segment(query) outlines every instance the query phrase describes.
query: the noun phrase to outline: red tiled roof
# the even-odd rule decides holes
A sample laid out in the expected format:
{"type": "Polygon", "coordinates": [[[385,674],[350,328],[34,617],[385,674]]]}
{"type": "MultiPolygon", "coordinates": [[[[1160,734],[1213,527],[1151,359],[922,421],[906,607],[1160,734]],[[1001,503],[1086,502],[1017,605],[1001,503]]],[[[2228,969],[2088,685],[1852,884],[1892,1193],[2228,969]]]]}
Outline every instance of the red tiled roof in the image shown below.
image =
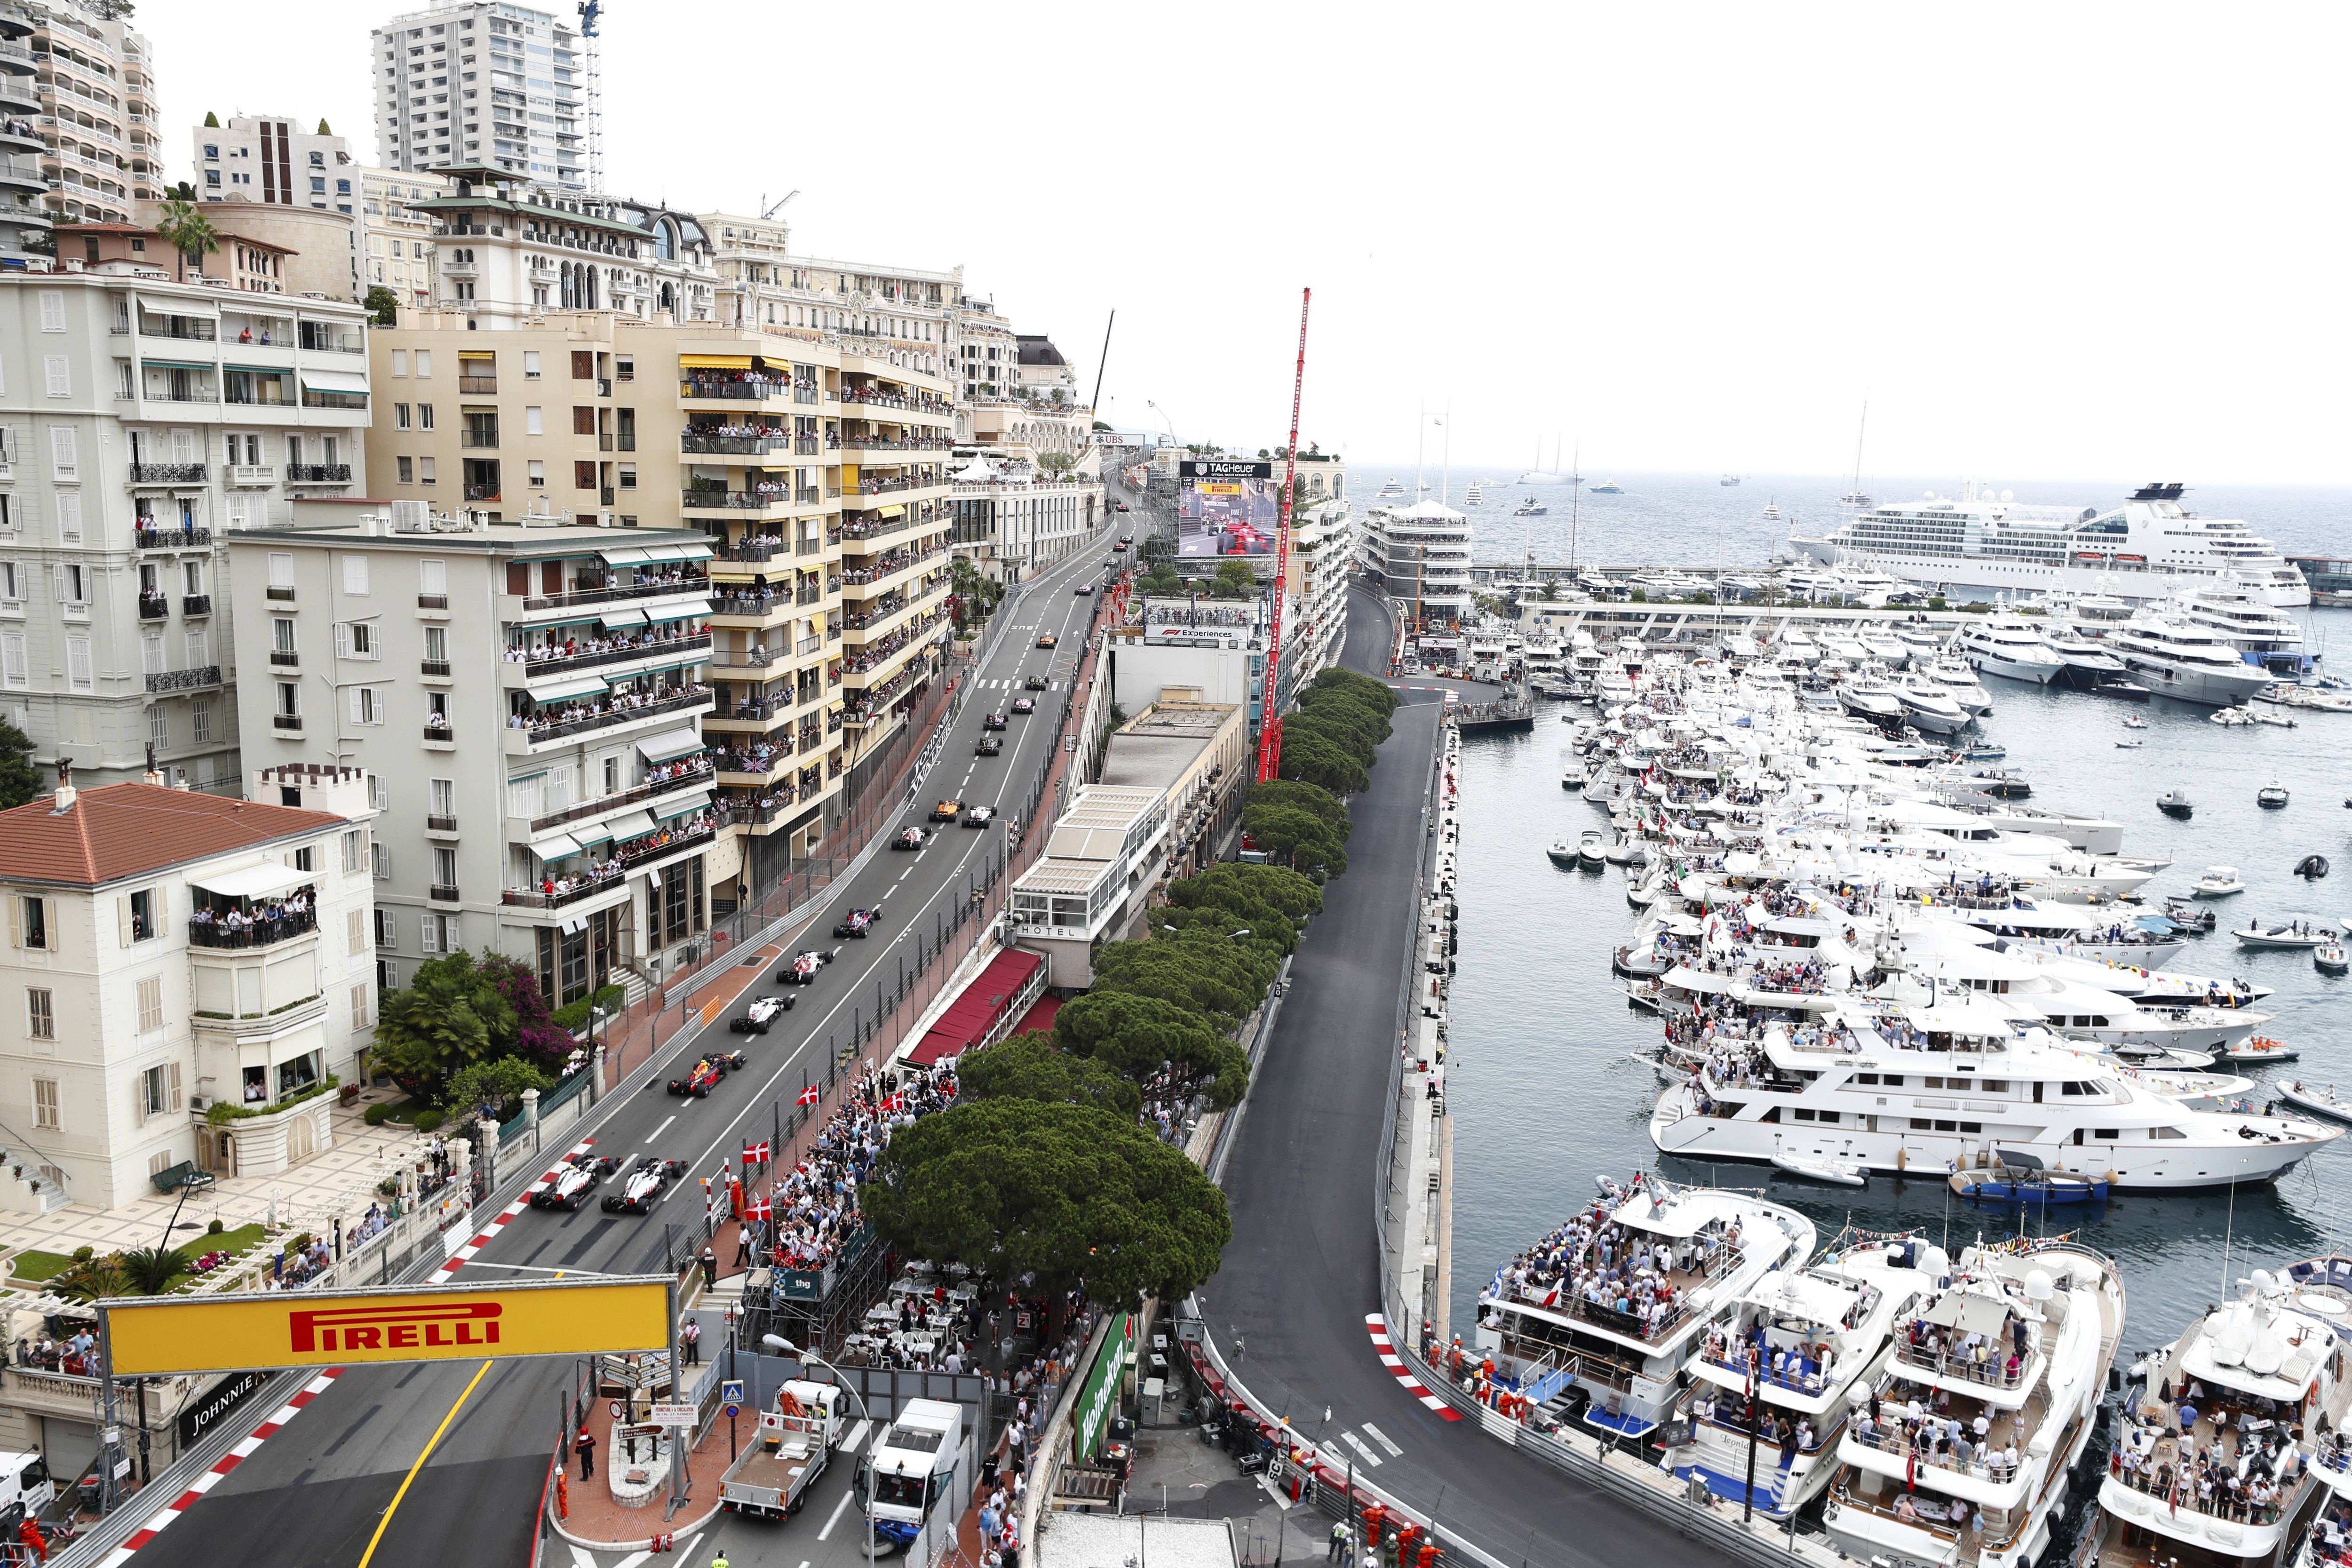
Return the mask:
{"type": "Polygon", "coordinates": [[[0,812],[0,879],[91,885],[110,882],[257,845],[333,827],[346,819],[331,814],[238,800],[134,782],[81,790],[70,810],[58,814],[54,796],[0,812]]]}
{"type": "Polygon", "coordinates": [[[907,1058],[910,1065],[929,1067],[943,1059],[958,1057],[987,1036],[1043,962],[1041,955],[1009,948],[999,953],[946,1009],[907,1058]]]}

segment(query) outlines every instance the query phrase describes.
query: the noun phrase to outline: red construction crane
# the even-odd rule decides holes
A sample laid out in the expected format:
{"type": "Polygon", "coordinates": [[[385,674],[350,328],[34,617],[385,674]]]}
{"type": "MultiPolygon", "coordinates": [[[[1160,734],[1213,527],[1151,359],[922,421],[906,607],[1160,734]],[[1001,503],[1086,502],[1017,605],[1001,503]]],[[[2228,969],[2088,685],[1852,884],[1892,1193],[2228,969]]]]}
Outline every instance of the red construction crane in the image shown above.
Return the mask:
{"type": "Polygon", "coordinates": [[[1290,548],[1297,444],[1311,289],[1302,289],[1301,322],[1295,375],[1293,406],[1280,505],[1276,557],[1277,563],[1261,700],[1261,725],[1255,781],[1268,782],[1279,777],[1282,723],[1277,708],[1277,689],[1281,653],[1285,594],[1290,548]]]}

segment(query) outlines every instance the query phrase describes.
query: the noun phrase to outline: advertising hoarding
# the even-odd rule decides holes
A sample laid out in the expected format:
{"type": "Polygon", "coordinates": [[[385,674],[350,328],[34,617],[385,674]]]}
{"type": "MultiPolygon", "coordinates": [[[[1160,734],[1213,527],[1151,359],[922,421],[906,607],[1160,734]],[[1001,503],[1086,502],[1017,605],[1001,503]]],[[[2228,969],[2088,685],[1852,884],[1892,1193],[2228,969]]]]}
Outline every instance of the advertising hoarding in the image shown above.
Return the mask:
{"type": "Polygon", "coordinates": [[[1279,486],[1271,462],[1202,459],[1180,462],[1177,552],[1180,557],[1261,556],[1275,552],[1279,519],[1279,486]]]}

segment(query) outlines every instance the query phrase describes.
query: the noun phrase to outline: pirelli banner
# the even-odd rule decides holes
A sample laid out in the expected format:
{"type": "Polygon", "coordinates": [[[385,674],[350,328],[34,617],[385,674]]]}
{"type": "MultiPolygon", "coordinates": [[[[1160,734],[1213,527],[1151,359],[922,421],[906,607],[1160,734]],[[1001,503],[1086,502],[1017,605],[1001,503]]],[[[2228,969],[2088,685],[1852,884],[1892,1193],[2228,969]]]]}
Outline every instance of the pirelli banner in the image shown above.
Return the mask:
{"type": "Polygon", "coordinates": [[[658,1351],[670,1345],[672,1280],[657,1276],[649,1279],[583,1279],[415,1290],[375,1289],[330,1293],[273,1292],[215,1298],[110,1300],[100,1304],[109,1369],[116,1376],[286,1367],[658,1351]]]}

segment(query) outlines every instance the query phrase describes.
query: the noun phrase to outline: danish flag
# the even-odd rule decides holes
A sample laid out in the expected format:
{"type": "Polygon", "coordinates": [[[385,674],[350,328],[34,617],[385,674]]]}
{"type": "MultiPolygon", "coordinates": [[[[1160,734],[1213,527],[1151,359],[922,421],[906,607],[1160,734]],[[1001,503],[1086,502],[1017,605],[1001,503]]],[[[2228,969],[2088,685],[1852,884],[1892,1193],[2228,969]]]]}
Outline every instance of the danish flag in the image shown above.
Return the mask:
{"type": "Polygon", "coordinates": [[[744,1163],[765,1163],[770,1162],[770,1144],[768,1141],[761,1141],[756,1143],[748,1143],[744,1145],[741,1157],[744,1163]]]}
{"type": "Polygon", "coordinates": [[[803,1089],[798,1097],[798,1104],[804,1106],[815,1105],[819,1102],[820,1091],[814,1085],[803,1089]]]}
{"type": "Polygon", "coordinates": [[[904,1109],[904,1094],[895,1092],[882,1101],[880,1109],[886,1113],[895,1113],[904,1109]]]}
{"type": "Polygon", "coordinates": [[[743,1217],[748,1220],[763,1221],[770,1219],[772,1215],[772,1203],[765,1196],[754,1200],[745,1209],[743,1217]]]}

